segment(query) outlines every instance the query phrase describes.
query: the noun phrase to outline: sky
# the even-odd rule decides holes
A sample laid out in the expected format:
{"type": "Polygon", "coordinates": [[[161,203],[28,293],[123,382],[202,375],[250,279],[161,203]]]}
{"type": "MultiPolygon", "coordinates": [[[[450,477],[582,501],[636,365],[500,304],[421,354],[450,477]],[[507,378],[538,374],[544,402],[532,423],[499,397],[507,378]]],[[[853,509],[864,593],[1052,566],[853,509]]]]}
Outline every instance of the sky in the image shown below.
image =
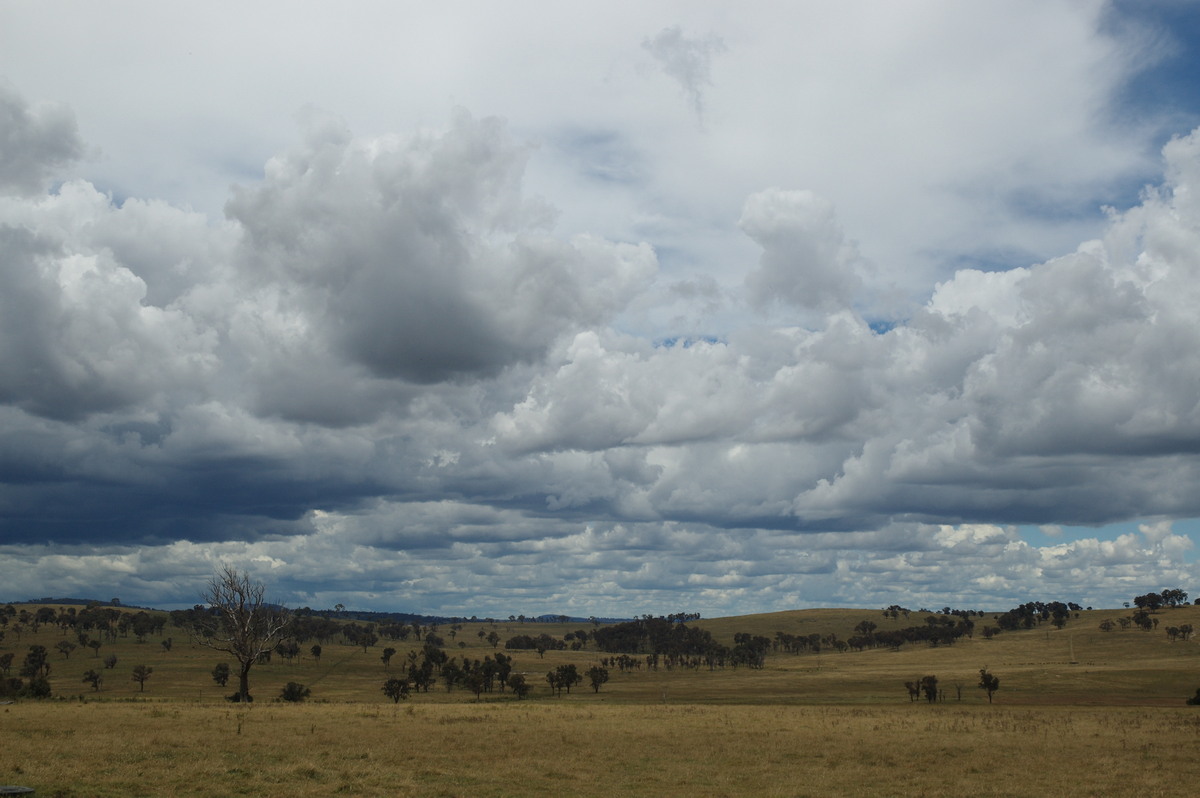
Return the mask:
{"type": "Polygon", "coordinates": [[[1177,0],[938,0],[765,3],[357,2],[12,2],[0,6],[0,601],[74,595],[168,608],[192,606],[222,563],[249,571],[283,604],[486,617],[551,613],[584,617],[697,612],[710,617],[825,606],[1004,609],[1032,599],[1111,607],[1166,586],[1200,592],[1200,84],[1200,3],[1177,0]]]}

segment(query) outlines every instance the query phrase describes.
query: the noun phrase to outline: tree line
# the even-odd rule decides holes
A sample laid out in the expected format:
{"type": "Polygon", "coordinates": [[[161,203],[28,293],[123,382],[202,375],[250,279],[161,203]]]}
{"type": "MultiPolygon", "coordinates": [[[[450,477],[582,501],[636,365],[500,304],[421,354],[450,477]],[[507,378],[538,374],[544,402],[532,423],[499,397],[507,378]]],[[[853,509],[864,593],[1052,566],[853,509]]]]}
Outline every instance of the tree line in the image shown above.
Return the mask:
{"type": "MultiPolygon", "coordinates": [[[[447,690],[462,688],[480,694],[509,689],[522,698],[529,687],[522,674],[511,674],[512,657],[498,651],[481,658],[453,657],[445,649],[445,635],[453,641],[464,626],[453,622],[446,628],[390,618],[384,625],[326,617],[311,611],[293,613],[264,599],[264,586],[228,565],[211,579],[202,604],[167,615],[91,603],[85,607],[15,609],[11,604],[0,608],[0,641],[53,624],[65,635],[53,648],[67,661],[78,649],[90,650],[98,663],[104,644],[132,634],[142,643],[151,634],[162,634],[168,621],[185,630],[194,642],[231,656],[236,666],[221,662],[213,671],[213,680],[223,686],[236,675],[237,690],[229,700],[252,701],[249,679],[253,666],[277,656],[291,661],[306,650],[319,662],[323,645],[335,639],[368,650],[384,641],[380,659],[389,672],[396,650],[387,641],[414,641],[418,644],[383,685],[389,697],[427,691],[440,679],[447,690]]],[[[845,641],[833,633],[797,635],[780,631],[772,638],[745,632],[734,633],[732,647],[715,640],[709,631],[690,624],[699,614],[648,615],[591,629],[580,628],[557,637],[546,633],[513,635],[505,643],[505,650],[581,650],[588,647],[607,655],[587,673],[596,692],[607,681],[610,666],[616,670],[737,667],[762,668],[769,653],[797,654],[901,647],[906,644],[951,645],[963,637],[972,637],[981,611],[944,608],[939,611],[919,610],[924,622],[897,629],[881,629],[873,619],[863,619],[845,641]]],[[[20,663],[13,652],[0,655],[1,691],[7,695],[49,695],[50,652],[35,644],[20,663]]],[[[984,625],[984,637],[1048,623],[1060,628],[1084,609],[1075,602],[1029,601],[992,617],[996,626],[984,625]]],[[[1148,630],[1158,627],[1157,611],[1185,605],[1189,595],[1179,587],[1135,596],[1132,616],[1100,624],[1102,631],[1133,625],[1148,630]]],[[[554,668],[545,678],[556,695],[582,682],[578,670],[554,668]]],[[[90,668],[82,678],[96,691],[117,662],[111,654],[103,659],[104,669],[90,668]]],[[[1187,641],[1195,631],[1187,623],[1167,626],[1168,639],[1187,641]]],[[[130,675],[142,691],[154,668],[138,664],[130,675]]],[[[914,611],[896,604],[883,609],[885,619],[911,618],[914,611]]],[[[308,694],[304,685],[288,685],[283,700],[303,700],[308,694]]],[[[496,649],[502,640],[498,632],[479,629],[477,635],[496,649]]],[[[172,637],[159,641],[166,652],[171,649],[172,637]]]]}

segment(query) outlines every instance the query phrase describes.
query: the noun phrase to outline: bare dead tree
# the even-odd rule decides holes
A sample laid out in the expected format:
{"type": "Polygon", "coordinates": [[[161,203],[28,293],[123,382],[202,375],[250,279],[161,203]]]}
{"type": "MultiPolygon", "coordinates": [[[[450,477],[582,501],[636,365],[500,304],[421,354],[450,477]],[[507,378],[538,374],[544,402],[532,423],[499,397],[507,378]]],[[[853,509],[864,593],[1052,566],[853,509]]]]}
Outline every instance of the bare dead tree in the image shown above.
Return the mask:
{"type": "Polygon", "coordinates": [[[229,565],[224,565],[211,580],[202,597],[209,611],[195,615],[191,631],[193,640],[201,645],[230,654],[238,662],[239,688],[235,700],[244,702],[252,700],[249,690],[248,675],[252,666],[282,638],[290,622],[290,612],[282,607],[264,601],[265,587],[260,583],[252,581],[248,573],[241,572],[229,565]]]}

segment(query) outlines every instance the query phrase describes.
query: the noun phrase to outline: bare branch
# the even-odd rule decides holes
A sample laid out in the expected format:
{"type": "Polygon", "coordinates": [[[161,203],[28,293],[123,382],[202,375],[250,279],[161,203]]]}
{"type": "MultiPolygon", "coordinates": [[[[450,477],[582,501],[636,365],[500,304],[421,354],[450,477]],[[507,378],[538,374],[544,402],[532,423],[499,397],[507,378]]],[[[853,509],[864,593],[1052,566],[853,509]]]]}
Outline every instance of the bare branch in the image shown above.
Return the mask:
{"type": "Polygon", "coordinates": [[[193,618],[192,637],[198,644],[233,655],[240,665],[240,686],[238,698],[243,701],[251,700],[248,689],[248,671],[261,655],[272,650],[276,642],[284,636],[290,621],[290,612],[280,606],[267,603],[264,598],[266,588],[260,583],[251,581],[250,575],[227,564],[211,579],[202,597],[209,610],[193,618]]]}

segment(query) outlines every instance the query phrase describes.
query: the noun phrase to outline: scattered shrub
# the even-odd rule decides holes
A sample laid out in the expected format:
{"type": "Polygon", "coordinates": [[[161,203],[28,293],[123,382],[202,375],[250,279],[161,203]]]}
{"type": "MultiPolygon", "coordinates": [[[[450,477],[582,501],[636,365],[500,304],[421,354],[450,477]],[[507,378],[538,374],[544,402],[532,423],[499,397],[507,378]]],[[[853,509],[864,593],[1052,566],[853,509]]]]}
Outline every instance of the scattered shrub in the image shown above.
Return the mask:
{"type": "Polygon", "coordinates": [[[297,682],[288,682],[286,686],[282,689],[280,696],[281,700],[289,702],[301,702],[310,696],[311,692],[309,688],[297,682]]]}

